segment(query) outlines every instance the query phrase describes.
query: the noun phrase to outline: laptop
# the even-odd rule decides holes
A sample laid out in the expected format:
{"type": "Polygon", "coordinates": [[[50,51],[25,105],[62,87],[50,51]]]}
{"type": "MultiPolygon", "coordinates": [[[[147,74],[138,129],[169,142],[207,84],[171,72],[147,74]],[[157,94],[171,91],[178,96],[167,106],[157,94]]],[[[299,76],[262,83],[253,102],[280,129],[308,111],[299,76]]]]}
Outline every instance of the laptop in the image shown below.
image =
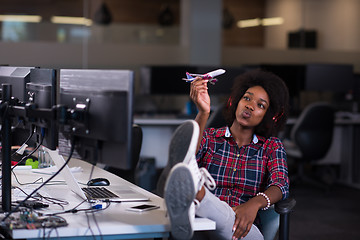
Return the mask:
{"type": "MultiPolygon", "coordinates": [[[[108,186],[104,187],[103,186],[99,187],[95,187],[91,186],[82,189],[73,175],[69,167],[66,165],[60,173],[71,190],[73,192],[83,199],[89,202],[107,201],[116,202],[144,201],[150,200],[148,197],[138,192],[130,187],[125,185],[112,187],[108,186]],[[104,196],[91,196],[87,190],[85,193],[84,189],[90,189],[104,192],[104,196]]],[[[62,155],[60,155],[57,151],[53,151],[49,149],[46,149],[48,152],[56,167],[59,169],[64,165],[65,161],[62,155]]]]}

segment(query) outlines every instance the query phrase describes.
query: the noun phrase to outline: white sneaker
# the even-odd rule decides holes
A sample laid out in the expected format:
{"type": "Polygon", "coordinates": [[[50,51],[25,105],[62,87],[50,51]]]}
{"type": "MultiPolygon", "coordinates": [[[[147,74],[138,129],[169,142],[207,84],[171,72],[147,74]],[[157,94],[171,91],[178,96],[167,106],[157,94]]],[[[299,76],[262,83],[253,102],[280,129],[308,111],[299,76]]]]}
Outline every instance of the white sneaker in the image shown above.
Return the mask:
{"type": "Polygon", "coordinates": [[[183,162],[187,164],[190,162],[193,157],[195,157],[197,145],[199,137],[199,127],[196,121],[192,120],[188,120],[181,124],[175,131],[172,136],[171,141],[169,147],[169,154],[168,161],[167,165],[162,172],[159,178],[157,186],[157,194],[162,197],[166,180],[172,168],[178,163],[183,162]]]}
{"type": "Polygon", "coordinates": [[[204,184],[208,187],[215,188],[215,182],[206,169],[203,168],[199,169],[195,160],[188,164],[184,163],[177,163],[170,172],[165,185],[165,190],[164,197],[170,219],[171,229],[172,236],[176,239],[191,239],[193,232],[193,225],[195,217],[195,196],[204,184]]]}
{"type": "Polygon", "coordinates": [[[195,196],[197,192],[194,185],[193,176],[189,168],[185,163],[179,163],[173,167],[166,182],[164,196],[167,209],[170,220],[171,228],[171,233],[172,237],[179,240],[184,239],[191,239],[193,235],[193,225],[195,217],[194,202],[195,196]]]}
{"type": "Polygon", "coordinates": [[[174,238],[179,239],[190,239],[193,234],[193,224],[195,217],[195,206],[194,202],[196,194],[202,187],[204,185],[211,190],[215,189],[216,183],[212,177],[205,168],[199,168],[195,157],[197,145],[199,138],[199,127],[196,121],[190,120],[184,123],[177,128],[172,137],[169,150],[169,157],[168,164],[162,174],[162,178],[166,176],[166,181],[164,191],[164,196],[170,219],[171,227],[171,231],[174,238]]]}

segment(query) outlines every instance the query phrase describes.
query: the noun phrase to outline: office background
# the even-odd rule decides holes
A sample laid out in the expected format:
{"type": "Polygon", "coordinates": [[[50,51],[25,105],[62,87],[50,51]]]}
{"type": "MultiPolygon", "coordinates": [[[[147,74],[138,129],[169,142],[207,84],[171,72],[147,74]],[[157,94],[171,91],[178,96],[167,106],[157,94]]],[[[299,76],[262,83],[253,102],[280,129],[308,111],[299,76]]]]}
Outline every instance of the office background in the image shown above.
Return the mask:
{"type": "MultiPolygon", "coordinates": [[[[360,29],[357,25],[360,21],[360,1],[355,0],[185,0],[32,0],[2,0],[0,10],[1,18],[0,64],[23,66],[37,66],[51,68],[74,68],[133,69],[136,74],[136,87],[137,103],[142,104],[142,83],[140,77],[140,69],[144,66],[184,65],[237,67],[248,64],[303,64],[316,63],[349,64],[353,66],[355,76],[360,73],[360,29]],[[6,15],[37,15],[41,17],[29,22],[6,21],[6,15]],[[85,17],[76,24],[55,23],[54,16],[66,16],[85,17]]],[[[293,214],[291,232],[301,238],[302,234],[315,234],[300,227],[304,223],[321,225],[324,229],[319,235],[305,239],[320,239],[320,235],[327,239],[335,239],[340,238],[355,239],[360,236],[353,223],[359,223],[359,216],[350,210],[356,209],[360,198],[358,190],[350,188],[345,192],[333,192],[325,198],[316,191],[308,192],[301,188],[298,192],[298,211],[293,214]],[[321,219],[304,214],[306,209],[321,210],[321,219]],[[345,196],[348,209],[344,210],[337,206],[343,203],[338,199],[339,195],[345,196]],[[329,215],[333,215],[334,221],[325,226],[324,223],[329,215]],[[311,197],[318,197],[311,202],[312,208],[307,205],[311,197]],[[320,207],[324,200],[330,208],[320,207]],[[335,205],[331,205],[332,196],[336,196],[335,205]],[[338,220],[347,223],[336,226],[338,220]]],[[[165,109],[182,109],[187,101],[187,96],[168,96],[167,106],[161,105],[165,109]]],[[[155,102],[163,101],[164,97],[154,96],[155,102]]]]}
{"type": "Polygon", "coordinates": [[[76,0],[72,1],[48,0],[17,1],[3,0],[1,5],[0,14],[23,14],[40,15],[42,18],[40,23],[11,23],[3,21],[1,25],[1,45],[2,52],[0,62],[4,64],[28,64],[46,67],[83,67],[100,68],[138,67],[142,65],[159,64],[231,65],[266,63],[292,63],[325,62],[354,64],[355,70],[359,72],[360,31],[358,27],[360,3],[355,0],[256,0],[252,1],[238,0],[216,0],[212,1],[200,0],[156,0],[152,1],[136,0],[130,1],[102,0],[76,0]],[[316,47],[312,49],[288,49],[288,34],[302,29],[317,32],[316,47]],[[66,16],[85,17],[93,20],[92,25],[55,24],[51,22],[53,16],[66,16]],[[107,25],[102,24],[95,17],[104,2],[111,15],[111,22],[107,25]],[[264,26],[264,22],[256,22],[265,18],[278,18],[271,23],[276,25],[264,26]],[[166,6],[170,14],[170,20],[158,20],[166,12],[166,6]],[[239,20],[255,20],[248,22],[246,29],[239,20]],[[201,49],[201,56],[194,56],[193,52],[199,53],[201,49]],[[236,26],[241,24],[243,28],[236,26]]]}

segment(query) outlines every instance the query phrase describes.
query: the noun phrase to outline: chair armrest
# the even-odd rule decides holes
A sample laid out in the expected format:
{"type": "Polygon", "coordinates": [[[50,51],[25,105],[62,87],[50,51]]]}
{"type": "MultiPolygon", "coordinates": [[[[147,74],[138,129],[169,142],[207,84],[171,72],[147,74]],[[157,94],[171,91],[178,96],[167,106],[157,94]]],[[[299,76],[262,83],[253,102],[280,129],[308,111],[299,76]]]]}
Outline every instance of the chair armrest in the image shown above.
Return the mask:
{"type": "Polygon", "coordinates": [[[280,201],[275,204],[275,211],[279,214],[286,214],[292,211],[296,204],[296,200],[292,197],[290,197],[286,199],[280,201]]]}

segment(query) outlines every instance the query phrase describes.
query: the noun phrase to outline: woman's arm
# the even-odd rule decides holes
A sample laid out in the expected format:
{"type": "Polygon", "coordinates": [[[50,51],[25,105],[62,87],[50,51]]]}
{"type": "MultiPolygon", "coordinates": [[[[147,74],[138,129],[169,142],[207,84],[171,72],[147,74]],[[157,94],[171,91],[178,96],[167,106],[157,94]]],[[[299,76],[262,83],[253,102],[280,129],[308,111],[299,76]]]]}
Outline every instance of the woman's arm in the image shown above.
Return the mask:
{"type": "MultiPolygon", "coordinates": [[[[236,215],[235,222],[233,226],[234,234],[233,236],[237,238],[244,237],[248,234],[255,220],[258,211],[266,207],[268,203],[266,197],[262,195],[257,195],[245,203],[232,208],[236,215]]],[[[280,189],[276,186],[271,186],[263,193],[268,197],[270,201],[270,205],[275,203],[282,199],[282,193],[280,189]]]]}
{"type": "Polygon", "coordinates": [[[203,80],[199,78],[195,79],[192,83],[191,81],[190,93],[190,97],[191,99],[195,104],[198,110],[198,113],[195,119],[195,120],[199,125],[200,131],[199,138],[197,146],[197,151],[199,148],[202,137],[202,134],[205,128],[208,119],[210,114],[210,97],[208,93],[208,88],[207,86],[208,80],[203,80]]]}

